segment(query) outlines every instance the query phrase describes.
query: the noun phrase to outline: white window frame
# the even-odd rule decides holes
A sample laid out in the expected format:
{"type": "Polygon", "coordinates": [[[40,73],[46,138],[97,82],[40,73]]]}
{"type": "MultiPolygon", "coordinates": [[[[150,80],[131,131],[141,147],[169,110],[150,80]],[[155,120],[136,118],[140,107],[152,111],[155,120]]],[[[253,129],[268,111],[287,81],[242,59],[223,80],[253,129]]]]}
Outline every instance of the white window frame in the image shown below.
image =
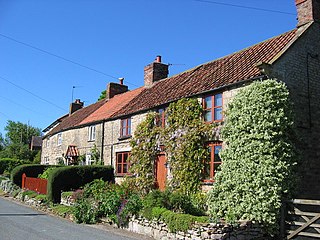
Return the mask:
{"type": "Polygon", "coordinates": [[[91,153],[87,153],[86,156],[86,161],[85,165],[91,165],[95,163],[95,160],[92,160],[91,156],[92,158],[91,153]]]}
{"type": "Polygon", "coordinates": [[[59,133],[57,136],[57,145],[60,146],[62,145],[62,133],[59,133]]]}
{"type": "Polygon", "coordinates": [[[49,148],[50,146],[50,139],[48,138],[46,142],[46,148],[49,148]]]}
{"type": "Polygon", "coordinates": [[[88,129],[88,141],[95,141],[96,133],[96,125],[91,125],[93,126],[89,126],[88,129]]]}

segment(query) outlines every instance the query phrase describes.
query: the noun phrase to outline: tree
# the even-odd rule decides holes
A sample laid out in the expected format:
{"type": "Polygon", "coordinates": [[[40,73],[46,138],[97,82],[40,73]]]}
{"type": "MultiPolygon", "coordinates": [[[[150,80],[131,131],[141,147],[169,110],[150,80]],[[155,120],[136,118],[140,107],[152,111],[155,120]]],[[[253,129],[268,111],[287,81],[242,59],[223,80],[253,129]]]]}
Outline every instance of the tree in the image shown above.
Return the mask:
{"type": "Polygon", "coordinates": [[[215,219],[224,218],[230,222],[241,219],[254,220],[263,225],[269,233],[276,233],[282,199],[290,196],[293,192],[296,179],[295,174],[295,167],[297,163],[297,154],[294,147],[295,137],[293,121],[292,107],[289,98],[289,93],[284,83],[280,83],[274,80],[266,80],[254,82],[240,91],[229,105],[226,114],[226,122],[221,134],[226,146],[220,153],[222,161],[221,171],[217,173],[213,189],[209,192],[208,203],[210,214],[215,219]]]}
{"type": "Polygon", "coordinates": [[[99,101],[106,98],[106,90],[105,90],[103,91],[102,91],[98,99],[98,101],[99,101]]]}
{"type": "Polygon", "coordinates": [[[20,122],[16,122],[9,120],[5,128],[6,133],[5,138],[2,142],[5,142],[3,149],[0,153],[0,157],[5,157],[21,159],[28,160],[32,161],[35,156],[37,152],[29,150],[29,145],[33,136],[40,136],[42,131],[38,128],[27,125],[20,122]]]}
{"type": "Polygon", "coordinates": [[[5,128],[6,134],[6,139],[8,140],[8,144],[18,144],[16,143],[25,144],[30,144],[30,143],[32,136],[40,136],[42,131],[38,128],[36,128],[20,122],[16,122],[9,120],[5,128]]]}

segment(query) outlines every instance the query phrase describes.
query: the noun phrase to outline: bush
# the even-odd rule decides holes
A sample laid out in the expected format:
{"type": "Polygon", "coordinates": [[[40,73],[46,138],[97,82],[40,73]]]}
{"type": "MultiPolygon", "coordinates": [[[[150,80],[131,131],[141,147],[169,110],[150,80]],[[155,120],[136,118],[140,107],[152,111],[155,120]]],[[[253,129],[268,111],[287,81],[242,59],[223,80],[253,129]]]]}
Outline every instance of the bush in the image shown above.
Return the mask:
{"type": "Polygon", "coordinates": [[[15,167],[20,165],[29,163],[29,161],[25,160],[14,159],[10,158],[2,158],[4,159],[0,159],[0,174],[2,174],[6,172],[8,172],[10,173],[15,167]]]}
{"type": "Polygon", "coordinates": [[[296,182],[295,169],[298,160],[294,145],[295,137],[291,104],[289,98],[289,92],[285,85],[270,79],[260,82],[254,82],[239,92],[229,105],[226,114],[226,123],[222,131],[222,135],[227,147],[220,152],[222,162],[221,171],[216,174],[214,186],[208,197],[208,205],[211,216],[215,219],[224,218],[230,222],[241,219],[254,220],[264,226],[269,233],[275,233],[278,227],[277,225],[280,215],[281,201],[291,196],[296,182]]]}
{"type": "Polygon", "coordinates": [[[79,195],[75,205],[75,216],[78,222],[82,222],[93,223],[99,219],[103,217],[107,217],[114,222],[121,226],[126,225],[130,216],[138,214],[142,207],[142,204],[139,196],[133,191],[129,191],[126,187],[127,186],[112,184],[104,181],[100,179],[97,179],[92,182],[88,184],[86,184],[83,190],[83,194],[79,195]],[[90,200],[91,208],[89,208],[87,200],[90,200]],[[84,214],[86,217],[81,216],[80,213],[84,214]]]}
{"type": "Polygon", "coordinates": [[[92,203],[91,199],[87,198],[80,198],[82,199],[78,199],[75,204],[73,210],[73,214],[75,218],[77,223],[81,223],[92,224],[96,223],[98,218],[98,211],[97,207],[93,204],[92,203]]]}
{"type": "Polygon", "coordinates": [[[59,203],[61,199],[61,191],[68,191],[73,189],[77,189],[94,180],[95,179],[101,179],[110,182],[114,182],[114,174],[113,167],[109,166],[67,166],[65,167],[60,167],[53,170],[48,179],[47,192],[48,200],[54,203],[59,203]]]}
{"type": "Polygon", "coordinates": [[[21,165],[14,168],[11,173],[11,180],[14,181],[12,182],[20,187],[21,187],[22,181],[22,174],[24,173],[29,177],[35,177],[35,178],[40,174],[46,169],[50,167],[59,167],[57,166],[44,165],[36,164],[23,164],[25,165],[21,165]]]}

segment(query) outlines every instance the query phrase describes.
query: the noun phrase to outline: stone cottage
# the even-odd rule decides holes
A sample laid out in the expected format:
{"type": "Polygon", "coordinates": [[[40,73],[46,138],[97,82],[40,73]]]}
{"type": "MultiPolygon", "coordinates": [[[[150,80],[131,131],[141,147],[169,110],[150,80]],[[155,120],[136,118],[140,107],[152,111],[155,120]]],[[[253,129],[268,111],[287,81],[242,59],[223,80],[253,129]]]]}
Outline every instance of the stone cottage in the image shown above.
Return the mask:
{"type": "MultiPolygon", "coordinates": [[[[320,199],[320,146],[319,142],[320,134],[320,55],[320,0],[295,0],[298,18],[297,28],[232,54],[195,67],[174,76],[168,77],[168,65],[162,63],[159,55],[153,63],[146,66],[144,70],[144,86],[130,92],[122,82],[109,84],[107,98],[84,108],[79,100],[75,102],[76,108],[71,107],[69,113],[56,121],[46,129],[46,134],[43,139],[42,154],[42,163],[56,163],[59,158],[72,161],[85,153],[87,159],[86,163],[90,165],[93,146],[99,150],[99,158],[106,164],[114,165],[118,181],[128,173],[129,167],[128,157],[130,153],[129,141],[132,137],[136,127],[149,111],[157,111],[162,117],[162,122],[165,122],[165,109],[172,102],[185,97],[192,97],[197,98],[202,102],[204,110],[204,122],[223,122],[223,113],[228,103],[239,89],[253,81],[274,78],[287,83],[294,106],[296,127],[301,138],[300,150],[303,158],[303,163],[299,170],[302,176],[299,197],[304,197],[320,199]],[[112,90],[112,85],[118,90],[112,90]]],[[[206,163],[204,177],[206,184],[211,184],[214,178],[215,168],[221,163],[218,153],[222,146],[222,140],[218,139],[208,143],[208,147],[211,151],[211,156],[206,163]]],[[[167,171],[165,167],[166,157],[162,155],[156,159],[156,172],[164,176],[156,176],[160,189],[165,187],[163,182],[158,182],[166,178],[167,171]]]]}

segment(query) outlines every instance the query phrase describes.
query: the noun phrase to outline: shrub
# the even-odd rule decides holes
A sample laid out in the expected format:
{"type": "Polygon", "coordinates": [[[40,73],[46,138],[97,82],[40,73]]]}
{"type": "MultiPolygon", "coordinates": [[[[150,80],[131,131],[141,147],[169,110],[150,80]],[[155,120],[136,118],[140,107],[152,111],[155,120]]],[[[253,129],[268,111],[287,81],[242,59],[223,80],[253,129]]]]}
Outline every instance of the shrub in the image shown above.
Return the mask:
{"type": "Polygon", "coordinates": [[[45,170],[45,171],[38,175],[38,178],[47,179],[49,178],[49,176],[56,167],[56,166],[54,167],[49,167],[46,169],[45,170]]]}
{"type": "Polygon", "coordinates": [[[222,131],[223,138],[227,146],[220,154],[222,160],[221,171],[216,174],[214,186],[208,197],[208,205],[211,216],[216,219],[223,218],[230,222],[241,219],[254,220],[265,226],[268,233],[276,233],[282,199],[291,195],[296,181],[294,167],[297,163],[297,156],[294,145],[295,135],[293,129],[293,119],[288,90],[284,84],[271,80],[260,82],[255,82],[241,90],[229,105],[226,114],[226,123],[222,131]]]}
{"type": "Polygon", "coordinates": [[[61,196],[61,191],[68,191],[73,189],[77,189],[94,180],[95,179],[102,179],[109,182],[113,182],[114,180],[113,167],[109,166],[67,166],[65,167],[61,167],[54,169],[50,175],[49,175],[47,188],[48,196],[48,200],[56,203],[60,202],[61,196]]]}
{"type": "Polygon", "coordinates": [[[13,182],[14,183],[20,187],[21,187],[22,181],[22,174],[24,173],[29,177],[35,177],[35,178],[40,174],[46,169],[53,166],[48,165],[32,164],[23,164],[25,165],[21,165],[14,168],[11,173],[11,179],[13,182]]]}
{"type": "Polygon", "coordinates": [[[29,163],[29,161],[25,160],[14,159],[10,158],[2,158],[4,159],[0,159],[0,174],[2,174],[6,172],[11,172],[15,167],[20,165],[29,163]]]}
{"type": "Polygon", "coordinates": [[[98,210],[97,208],[92,202],[89,198],[81,198],[76,201],[76,202],[73,209],[73,214],[75,218],[77,223],[81,223],[92,224],[96,223],[96,222],[98,218],[98,210]]]}
{"type": "Polygon", "coordinates": [[[120,225],[126,225],[130,216],[137,214],[142,209],[142,204],[140,198],[137,194],[132,191],[130,192],[126,187],[121,185],[111,184],[100,179],[97,179],[90,183],[86,184],[84,188],[83,193],[76,202],[75,207],[76,212],[75,217],[78,218],[77,221],[82,222],[93,223],[102,217],[107,217],[114,222],[120,225]],[[86,200],[90,200],[91,207],[90,209],[86,200]],[[86,215],[85,219],[79,214],[82,213],[86,215]]]}

